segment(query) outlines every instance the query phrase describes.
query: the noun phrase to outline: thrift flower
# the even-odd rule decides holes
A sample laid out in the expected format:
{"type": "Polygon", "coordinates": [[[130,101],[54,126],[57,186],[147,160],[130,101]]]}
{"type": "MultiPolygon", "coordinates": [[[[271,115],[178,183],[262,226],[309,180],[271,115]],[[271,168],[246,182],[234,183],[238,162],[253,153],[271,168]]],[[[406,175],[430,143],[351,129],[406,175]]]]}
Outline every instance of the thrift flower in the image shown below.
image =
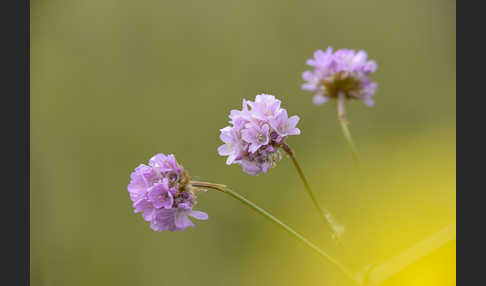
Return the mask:
{"type": "Polygon", "coordinates": [[[262,172],[265,173],[281,159],[281,154],[278,148],[282,147],[285,138],[290,135],[299,135],[300,131],[296,126],[300,118],[295,115],[289,118],[286,110],[281,107],[281,101],[277,99],[272,95],[265,94],[261,94],[256,96],[254,101],[243,100],[242,110],[232,110],[229,116],[231,125],[221,129],[220,139],[225,143],[218,148],[219,155],[227,157],[226,165],[237,164],[242,165],[243,171],[251,175],[257,175],[262,172]]]}
{"type": "Polygon", "coordinates": [[[303,90],[311,91],[315,93],[313,100],[314,104],[319,105],[323,104],[331,99],[337,99],[340,93],[347,99],[352,100],[362,100],[366,105],[371,106],[375,105],[372,96],[376,93],[377,84],[371,81],[368,76],[377,70],[377,65],[375,61],[371,60],[367,60],[367,54],[364,50],[356,51],[348,49],[341,49],[334,52],[332,48],[328,47],[327,51],[317,50],[314,54],[314,58],[307,60],[307,64],[313,67],[314,71],[306,71],[302,74],[302,78],[307,82],[302,85],[303,90]]]}
{"type": "Polygon", "coordinates": [[[135,213],[141,212],[143,217],[146,221],[150,221],[150,225],[153,230],[160,232],[164,230],[173,231],[181,231],[194,226],[193,222],[187,217],[189,216],[202,220],[208,220],[208,214],[198,211],[192,209],[196,202],[195,189],[191,186],[188,174],[181,165],[179,165],[173,155],[156,154],[149,161],[149,166],[142,164],[137,167],[131,175],[131,180],[127,188],[129,192],[133,205],[135,213]]]}

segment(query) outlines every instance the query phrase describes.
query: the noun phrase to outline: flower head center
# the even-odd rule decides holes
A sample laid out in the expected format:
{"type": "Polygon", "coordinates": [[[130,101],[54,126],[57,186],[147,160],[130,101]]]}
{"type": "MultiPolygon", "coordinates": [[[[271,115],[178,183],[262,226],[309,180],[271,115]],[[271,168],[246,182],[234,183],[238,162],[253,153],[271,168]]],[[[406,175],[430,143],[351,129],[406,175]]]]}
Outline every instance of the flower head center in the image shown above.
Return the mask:
{"type": "Polygon", "coordinates": [[[159,194],[157,197],[157,198],[159,201],[164,202],[168,197],[168,195],[166,194],[159,194]]]}
{"type": "Polygon", "coordinates": [[[356,94],[360,95],[359,94],[361,87],[361,82],[352,75],[348,74],[347,75],[342,71],[335,74],[332,79],[325,79],[321,81],[321,87],[326,90],[327,95],[332,98],[337,98],[339,92],[344,92],[347,99],[357,98],[356,94]]]}
{"type": "Polygon", "coordinates": [[[264,143],[266,141],[266,137],[262,134],[261,133],[257,134],[256,138],[259,143],[264,143]]]}

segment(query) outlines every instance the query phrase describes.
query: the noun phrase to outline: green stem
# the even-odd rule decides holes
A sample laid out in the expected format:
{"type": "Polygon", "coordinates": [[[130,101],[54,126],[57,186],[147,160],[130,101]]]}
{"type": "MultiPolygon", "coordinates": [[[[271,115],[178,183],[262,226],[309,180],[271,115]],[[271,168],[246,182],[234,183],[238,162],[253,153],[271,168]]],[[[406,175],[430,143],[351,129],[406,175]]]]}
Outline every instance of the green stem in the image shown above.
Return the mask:
{"type": "Polygon", "coordinates": [[[295,237],[326,260],[331,263],[344,273],[348,278],[355,282],[359,285],[361,285],[360,281],[353,274],[348,268],[332,257],[301,235],[269,213],[241,195],[230,189],[225,185],[206,182],[195,181],[191,181],[191,184],[196,187],[208,188],[216,190],[229,195],[234,198],[253,209],[261,215],[277,225],[281,228],[295,237]]]}
{"type": "Polygon", "coordinates": [[[344,93],[340,92],[338,96],[338,118],[345,138],[351,150],[353,158],[358,166],[358,170],[360,170],[360,162],[357,149],[355,145],[348,127],[349,122],[347,120],[345,116],[345,97],[344,93]]]}
{"type": "Polygon", "coordinates": [[[305,188],[313,203],[315,207],[318,211],[321,218],[324,222],[329,228],[333,235],[334,239],[339,239],[342,234],[344,230],[343,226],[339,225],[331,214],[327,209],[321,207],[318,202],[297,160],[293,150],[288,145],[284,143],[282,146],[283,150],[288,154],[292,161],[301,179],[304,184],[305,188]]]}

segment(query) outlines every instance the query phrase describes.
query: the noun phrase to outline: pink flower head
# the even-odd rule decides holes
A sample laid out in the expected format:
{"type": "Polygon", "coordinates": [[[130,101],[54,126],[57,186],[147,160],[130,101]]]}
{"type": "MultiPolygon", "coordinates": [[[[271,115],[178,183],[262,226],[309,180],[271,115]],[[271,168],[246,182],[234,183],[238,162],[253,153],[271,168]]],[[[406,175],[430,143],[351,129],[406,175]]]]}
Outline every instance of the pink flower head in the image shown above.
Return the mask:
{"type": "Polygon", "coordinates": [[[299,116],[293,116],[288,118],[287,111],[281,107],[281,101],[277,99],[272,95],[265,94],[261,94],[256,96],[254,101],[243,100],[242,110],[232,110],[230,113],[230,125],[220,130],[221,133],[220,138],[225,144],[220,146],[218,150],[219,155],[224,156],[228,156],[226,164],[238,164],[242,166],[243,171],[251,175],[257,175],[260,173],[265,173],[279,161],[281,157],[279,149],[287,136],[300,134],[300,130],[296,126],[299,120],[299,116]]]}
{"type": "Polygon", "coordinates": [[[371,60],[367,60],[367,54],[364,50],[356,51],[348,49],[341,49],[334,52],[332,48],[328,47],[327,51],[317,50],[314,54],[314,58],[307,60],[307,64],[315,68],[311,71],[306,71],[302,74],[302,78],[307,82],[302,85],[303,90],[311,91],[315,94],[313,100],[314,104],[320,105],[328,101],[333,98],[337,98],[339,93],[343,93],[347,99],[361,100],[369,106],[374,106],[374,101],[372,98],[376,91],[377,84],[369,79],[369,75],[377,70],[377,65],[375,61],[371,60]]]}
{"type": "Polygon", "coordinates": [[[207,214],[192,209],[196,202],[196,197],[190,184],[189,177],[187,173],[182,166],[177,163],[174,155],[157,154],[149,160],[149,166],[142,164],[137,167],[131,175],[131,180],[127,188],[129,192],[133,205],[135,213],[141,212],[144,219],[151,222],[151,228],[156,231],[160,232],[164,230],[173,231],[181,231],[195,225],[189,220],[188,216],[203,220],[209,219],[207,214]]]}

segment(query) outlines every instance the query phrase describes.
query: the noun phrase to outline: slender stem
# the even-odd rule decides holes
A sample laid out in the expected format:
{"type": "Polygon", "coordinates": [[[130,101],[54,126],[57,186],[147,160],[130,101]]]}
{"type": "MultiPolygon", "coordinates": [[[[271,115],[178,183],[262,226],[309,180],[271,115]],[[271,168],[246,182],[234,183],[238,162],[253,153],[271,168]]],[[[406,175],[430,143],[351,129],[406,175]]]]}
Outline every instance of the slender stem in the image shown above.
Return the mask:
{"type": "Polygon", "coordinates": [[[224,185],[206,182],[195,181],[191,181],[191,184],[196,187],[200,187],[213,189],[227,194],[243,203],[253,209],[257,212],[289,233],[295,237],[303,243],[308,247],[316,252],[322,257],[342,271],[346,276],[359,285],[361,285],[360,281],[356,278],[354,274],[345,266],[315,245],[300,234],[284,223],[279,220],[275,217],[263,209],[236,192],[224,185]]]}
{"type": "Polygon", "coordinates": [[[304,184],[305,188],[311,199],[315,207],[318,211],[321,218],[331,231],[335,239],[339,239],[344,230],[343,226],[339,225],[331,214],[327,209],[321,207],[318,202],[304,174],[297,160],[293,150],[288,145],[284,143],[282,146],[283,150],[289,155],[300,177],[304,184]]]}
{"type": "Polygon", "coordinates": [[[345,94],[341,92],[338,95],[338,101],[337,99],[338,107],[338,118],[345,138],[351,150],[353,158],[356,162],[358,167],[359,170],[360,168],[360,162],[357,149],[355,145],[348,127],[349,122],[347,120],[345,116],[345,94]]]}

